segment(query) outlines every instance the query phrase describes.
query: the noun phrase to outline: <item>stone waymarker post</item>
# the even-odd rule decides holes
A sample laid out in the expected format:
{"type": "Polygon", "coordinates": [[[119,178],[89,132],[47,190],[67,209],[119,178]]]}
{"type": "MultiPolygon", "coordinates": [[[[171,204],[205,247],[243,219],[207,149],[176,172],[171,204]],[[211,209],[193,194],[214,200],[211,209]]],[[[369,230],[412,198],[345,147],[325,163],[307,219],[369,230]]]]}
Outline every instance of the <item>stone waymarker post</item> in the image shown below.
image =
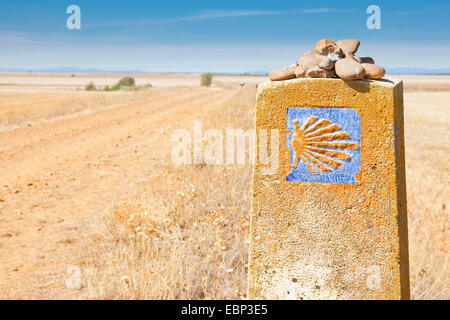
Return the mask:
{"type": "MultiPolygon", "coordinates": [[[[403,83],[386,80],[373,81],[369,80],[345,81],[338,79],[295,79],[281,82],[267,82],[259,85],[257,95],[256,128],[258,146],[262,131],[279,130],[279,170],[272,175],[263,170],[267,167],[259,161],[257,151],[253,177],[253,189],[249,270],[249,299],[409,299],[409,274],[403,128],[403,83]]],[[[268,147],[263,153],[271,152],[268,147]]]]}

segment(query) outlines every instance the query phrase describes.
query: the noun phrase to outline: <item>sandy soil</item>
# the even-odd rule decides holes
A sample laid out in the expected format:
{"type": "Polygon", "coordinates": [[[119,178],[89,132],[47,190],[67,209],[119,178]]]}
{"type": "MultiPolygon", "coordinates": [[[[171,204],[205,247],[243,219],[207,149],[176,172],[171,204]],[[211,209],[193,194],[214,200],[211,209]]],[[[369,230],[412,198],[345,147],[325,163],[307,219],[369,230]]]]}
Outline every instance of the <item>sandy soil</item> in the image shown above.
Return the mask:
{"type": "Polygon", "coordinates": [[[47,74],[31,73],[27,74],[19,73],[0,73],[0,90],[39,90],[56,90],[60,89],[67,90],[83,90],[88,83],[93,82],[99,86],[113,85],[119,81],[123,76],[131,76],[135,78],[137,85],[151,84],[156,87],[191,86],[199,86],[199,75],[179,75],[175,74],[171,75],[152,75],[136,74],[132,75],[126,74],[47,74]]]}
{"type": "MultiPolygon", "coordinates": [[[[0,92],[23,91],[61,90],[83,90],[88,83],[93,82],[99,86],[114,85],[121,78],[125,76],[131,76],[135,78],[138,85],[143,85],[150,84],[156,87],[191,86],[198,86],[200,79],[199,75],[195,74],[171,74],[169,75],[159,74],[68,74],[12,73],[0,72],[0,92]]],[[[404,80],[404,88],[407,90],[450,90],[450,76],[406,76],[388,75],[389,78],[404,80]]],[[[219,75],[214,77],[214,82],[213,86],[224,87],[235,87],[241,84],[253,85],[268,80],[268,76],[249,76],[219,75]]]]}
{"type": "Polygon", "coordinates": [[[78,255],[71,252],[71,247],[84,236],[83,230],[92,215],[103,211],[114,203],[142,190],[154,167],[168,162],[167,137],[173,124],[167,119],[177,119],[181,113],[194,115],[201,105],[218,103],[233,93],[225,90],[215,91],[205,88],[180,87],[169,90],[152,91],[142,100],[121,105],[114,108],[45,124],[17,129],[0,134],[0,222],[0,298],[53,298],[57,297],[74,298],[78,293],[63,286],[67,266],[78,255]]]}
{"type": "MultiPolygon", "coordinates": [[[[67,289],[67,266],[79,264],[81,243],[94,245],[88,226],[96,214],[109,212],[116,203],[132,198],[144,192],[149,180],[159,169],[166,167],[170,156],[170,133],[177,127],[191,128],[194,119],[201,118],[207,109],[218,113],[225,100],[233,99],[237,106],[241,103],[237,95],[241,83],[256,84],[264,77],[216,77],[214,89],[198,87],[199,77],[193,75],[137,76],[138,83],[151,82],[159,87],[136,93],[133,97],[119,94],[120,101],[116,103],[92,93],[84,103],[89,106],[91,101],[95,108],[68,110],[64,117],[50,113],[41,114],[43,108],[33,108],[38,103],[51,109],[61,106],[61,101],[51,102],[56,95],[77,94],[73,90],[91,80],[105,85],[117,81],[122,75],[87,75],[72,77],[65,75],[38,75],[0,74],[0,98],[9,95],[13,105],[20,98],[31,106],[23,109],[24,114],[34,114],[37,119],[42,116],[46,121],[30,121],[15,114],[17,121],[0,132],[0,298],[25,298],[42,299],[87,297],[84,291],[67,289]],[[37,96],[27,95],[31,87],[37,96]]],[[[446,203],[450,191],[445,182],[448,172],[449,149],[446,143],[449,138],[449,92],[420,92],[405,93],[408,184],[408,205],[410,214],[410,233],[412,268],[416,268],[414,261],[423,260],[419,270],[414,269],[412,273],[416,288],[415,297],[431,297],[426,291],[440,282],[448,290],[448,268],[441,262],[448,257],[448,219],[446,203]],[[436,252],[436,258],[431,262],[424,258],[426,248],[426,255],[436,252]],[[424,221],[428,221],[427,233],[423,236],[424,221]],[[429,247],[423,247],[424,239],[428,241],[429,247]],[[427,186],[420,186],[424,180],[427,186]]],[[[424,86],[425,90],[450,88],[450,78],[406,77],[405,83],[424,86]]],[[[8,104],[0,104],[0,121],[8,117],[8,104]]],[[[448,291],[438,288],[449,299],[448,291]]],[[[80,96],[86,95],[86,91],[79,91],[80,96]]],[[[70,96],[71,101],[80,97],[70,96]]]]}

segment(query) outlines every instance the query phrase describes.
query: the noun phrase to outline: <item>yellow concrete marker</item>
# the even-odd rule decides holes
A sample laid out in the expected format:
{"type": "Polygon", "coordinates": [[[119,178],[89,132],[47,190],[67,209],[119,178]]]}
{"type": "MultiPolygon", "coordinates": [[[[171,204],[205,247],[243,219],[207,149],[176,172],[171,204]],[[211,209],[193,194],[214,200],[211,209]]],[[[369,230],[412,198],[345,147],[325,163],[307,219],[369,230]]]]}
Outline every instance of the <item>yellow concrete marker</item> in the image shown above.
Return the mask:
{"type": "Polygon", "coordinates": [[[295,79],[286,81],[262,83],[258,87],[256,113],[257,147],[253,179],[249,271],[249,299],[409,299],[409,273],[403,123],[403,83],[388,80],[372,81],[368,80],[346,81],[339,79],[295,79]],[[261,154],[270,154],[270,148],[261,142],[268,133],[279,131],[279,169],[268,175],[267,162],[261,161],[261,154]]]}

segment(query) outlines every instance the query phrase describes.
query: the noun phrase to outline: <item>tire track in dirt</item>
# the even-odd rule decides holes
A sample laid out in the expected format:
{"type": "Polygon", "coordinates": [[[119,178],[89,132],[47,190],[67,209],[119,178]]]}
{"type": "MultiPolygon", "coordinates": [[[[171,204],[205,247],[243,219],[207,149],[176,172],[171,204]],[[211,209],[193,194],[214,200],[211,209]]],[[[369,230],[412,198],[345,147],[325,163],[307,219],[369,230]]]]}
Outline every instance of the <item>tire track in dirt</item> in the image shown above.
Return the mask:
{"type": "Polygon", "coordinates": [[[159,97],[149,97],[140,101],[131,102],[112,108],[36,126],[0,133],[0,147],[2,151],[0,161],[0,292],[0,298],[81,298],[84,291],[70,290],[64,286],[67,264],[77,264],[81,243],[91,240],[86,228],[92,217],[108,211],[114,202],[122,200],[143,190],[148,179],[157,169],[158,164],[166,164],[170,150],[170,127],[174,123],[190,128],[193,119],[200,118],[205,109],[219,107],[236,92],[225,90],[212,90],[203,88],[187,89],[167,88],[167,94],[159,97]]]}
{"type": "MultiPolygon", "coordinates": [[[[15,153],[13,148],[17,145],[13,143],[17,141],[19,148],[30,148],[40,143],[48,145],[48,143],[56,143],[57,138],[62,135],[66,135],[69,131],[73,135],[80,134],[85,131],[89,131],[96,126],[96,119],[82,123],[76,127],[70,126],[73,118],[85,116],[87,114],[76,114],[56,121],[40,124],[26,130],[26,128],[15,129],[8,132],[4,132],[0,137],[0,159],[5,159],[15,153]],[[37,128],[46,128],[46,130],[50,130],[54,128],[53,136],[45,135],[32,135],[37,128]],[[16,139],[20,137],[22,139],[16,139]]],[[[162,101],[167,103],[176,100],[180,100],[180,95],[186,95],[193,90],[189,88],[185,88],[191,90],[184,90],[177,92],[158,93],[157,95],[146,98],[139,101],[133,101],[92,112],[98,114],[99,118],[109,114],[109,110],[114,109],[126,108],[138,104],[141,109],[143,104],[158,105],[162,101]]],[[[112,118],[105,118],[105,121],[118,121],[122,122],[127,119],[132,118],[135,114],[129,113],[127,117],[119,120],[112,118]]],[[[197,92],[190,95],[195,96],[200,94],[197,92]]],[[[142,111],[136,111],[139,113],[142,111]]],[[[157,111],[158,109],[153,110],[157,111]]]]}

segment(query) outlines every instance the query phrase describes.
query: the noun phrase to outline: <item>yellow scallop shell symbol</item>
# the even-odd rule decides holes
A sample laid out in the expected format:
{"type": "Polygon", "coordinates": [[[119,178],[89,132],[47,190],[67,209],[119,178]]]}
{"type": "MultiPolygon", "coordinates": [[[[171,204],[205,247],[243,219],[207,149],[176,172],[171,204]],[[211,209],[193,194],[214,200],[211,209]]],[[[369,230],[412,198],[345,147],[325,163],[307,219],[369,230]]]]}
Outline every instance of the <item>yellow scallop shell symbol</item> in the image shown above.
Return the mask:
{"type": "Polygon", "coordinates": [[[335,160],[340,160],[349,161],[352,156],[348,153],[331,149],[359,149],[359,144],[356,142],[343,142],[338,140],[347,140],[351,138],[346,131],[341,131],[341,127],[325,119],[320,119],[317,117],[312,116],[300,127],[298,120],[293,120],[294,130],[294,134],[292,140],[292,147],[294,151],[293,160],[293,166],[297,168],[300,158],[304,163],[312,174],[319,174],[314,165],[322,172],[329,172],[342,166],[342,163],[335,160]]]}

